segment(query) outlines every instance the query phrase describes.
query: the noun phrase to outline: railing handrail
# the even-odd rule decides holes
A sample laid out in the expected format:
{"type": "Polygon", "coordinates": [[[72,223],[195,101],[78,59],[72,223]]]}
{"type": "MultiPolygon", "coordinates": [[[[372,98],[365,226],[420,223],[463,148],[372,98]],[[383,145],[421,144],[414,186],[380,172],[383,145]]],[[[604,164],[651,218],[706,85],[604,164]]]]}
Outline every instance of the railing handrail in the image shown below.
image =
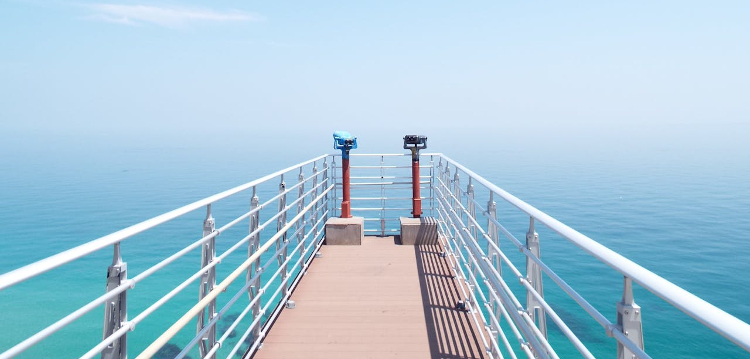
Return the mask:
{"type": "Polygon", "coordinates": [[[220,283],[200,301],[191,308],[177,321],[166,331],[148,346],[137,358],[150,358],[195,317],[211,300],[215,299],[218,295],[226,290],[229,285],[249,268],[253,262],[269,249],[279,238],[294,226],[296,222],[325,197],[328,192],[334,187],[331,185],[314,199],[299,213],[286,224],[261,246],[220,283]]]}
{"type": "Polygon", "coordinates": [[[636,282],[649,291],[744,349],[750,352],[750,325],[643,267],[550,216],[495,185],[457,162],[442,154],[436,154],[450,164],[459,169],[475,181],[501,197],[505,201],[524,212],[602,262],[636,282]]]}
{"type": "Polygon", "coordinates": [[[0,292],[4,289],[34,277],[88,255],[140,233],[177,218],[210,204],[251,188],[266,181],[329,156],[328,153],[303,162],[293,165],[260,178],[235,187],[149,219],[115,232],[109,234],[72,248],[0,275],[0,292]]]}
{"type": "MultiPolygon", "coordinates": [[[[355,157],[375,157],[379,156],[386,157],[398,157],[411,156],[411,153],[358,153],[350,153],[350,156],[355,157]]],[[[420,157],[439,156],[443,154],[439,153],[428,153],[420,153],[420,157]]],[[[341,153],[332,153],[328,156],[341,157],[341,153]]]]}

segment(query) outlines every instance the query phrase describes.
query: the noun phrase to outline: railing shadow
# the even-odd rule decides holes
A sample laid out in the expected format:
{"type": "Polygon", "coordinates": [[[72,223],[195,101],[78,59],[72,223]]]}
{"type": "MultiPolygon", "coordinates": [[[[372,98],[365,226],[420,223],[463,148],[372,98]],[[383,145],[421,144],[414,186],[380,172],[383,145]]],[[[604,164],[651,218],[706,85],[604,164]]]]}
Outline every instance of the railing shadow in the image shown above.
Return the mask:
{"type": "Polygon", "coordinates": [[[461,358],[485,358],[483,345],[475,328],[471,324],[471,319],[468,312],[456,309],[457,302],[464,300],[458,287],[458,282],[453,276],[446,259],[441,257],[442,247],[438,244],[432,245],[414,245],[424,312],[427,328],[431,357],[448,359],[461,358]]]}

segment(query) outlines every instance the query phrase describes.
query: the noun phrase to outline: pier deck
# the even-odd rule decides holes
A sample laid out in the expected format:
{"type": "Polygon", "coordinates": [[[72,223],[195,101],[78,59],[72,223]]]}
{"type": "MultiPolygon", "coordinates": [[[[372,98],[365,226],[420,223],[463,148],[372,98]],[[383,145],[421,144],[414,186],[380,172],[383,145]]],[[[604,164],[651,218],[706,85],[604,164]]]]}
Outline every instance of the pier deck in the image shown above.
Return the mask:
{"type": "Polygon", "coordinates": [[[291,297],[297,308],[283,310],[271,327],[262,347],[254,354],[256,359],[277,358],[486,358],[478,330],[467,312],[456,310],[454,305],[462,299],[458,281],[453,277],[446,258],[439,257],[443,249],[438,245],[405,246],[396,244],[394,237],[365,237],[361,246],[325,246],[321,248],[322,257],[315,260],[291,297]]]}

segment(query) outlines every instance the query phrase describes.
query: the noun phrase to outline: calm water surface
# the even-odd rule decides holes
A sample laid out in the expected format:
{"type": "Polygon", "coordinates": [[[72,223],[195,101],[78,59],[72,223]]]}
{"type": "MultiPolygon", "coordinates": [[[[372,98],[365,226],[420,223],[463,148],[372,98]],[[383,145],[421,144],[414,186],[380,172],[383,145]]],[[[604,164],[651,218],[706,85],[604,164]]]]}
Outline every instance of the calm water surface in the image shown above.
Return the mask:
{"type": "MultiPolygon", "coordinates": [[[[617,156],[547,158],[543,160],[522,151],[507,153],[490,151],[481,159],[465,148],[441,151],[531,204],[743,320],[750,321],[750,244],[750,192],[747,182],[750,167],[742,157],[668,152],[638,152],[617,156]]],[[[241,148],[206,150],[170,147],[94,151],[9,151],[0,161],[5,170],[0,175],[0,217],[4,226],[0,240],[0,272],[5,272],[313,156],[315,153],[250,156],[241,148]]],[[[105,267],[111,259],[108,250],[0,293],[0,351],[7,348],[103,292],[105,267]]],[[[646,349],[656,358],[750,358],[747,354],[641,288],[635,288],[636,301],[642,306],[646,349]]],[[[615,303],[621,296],[622,277],[547,230],[540,228],[544,260],[605,315],[615,321],[615,303]]],[[[123,244],[131,273],[136,273],[199,237],[203,213],[194,213],[181,222],[123,244]]],[[[80,356],[101,338],[101,310],[97,309],[70,327],[20,357],[29,358],[80,356]]],[[[612,338],[548,280],[544,289],[560,314],[597,357],[613,357],[615,344],[612,338]]],[[[144,298],[132,301],[130,310],[136,313],[157,295],[148,296],[196,269],[179,265],[171,267],[163,279],[140,283],[132,295],[144,298]]],[[[146,342],[169,324],[151,320],[142,323],[130,337],[133,357],[146,342]]],[[[499,215],[518,239],[523,237],[529,220],[499,202],[499,215]]],[[[197,293],[175,297],[175,305],[160,312],[176,317],[197,298],[197,293]]],[[[559,345],[561,357],[578,357],[554,327],[550,331],[552,343],[559,345]]],[[[177,338],[187,338],[195,328],[189,327],[177,338]]]]}

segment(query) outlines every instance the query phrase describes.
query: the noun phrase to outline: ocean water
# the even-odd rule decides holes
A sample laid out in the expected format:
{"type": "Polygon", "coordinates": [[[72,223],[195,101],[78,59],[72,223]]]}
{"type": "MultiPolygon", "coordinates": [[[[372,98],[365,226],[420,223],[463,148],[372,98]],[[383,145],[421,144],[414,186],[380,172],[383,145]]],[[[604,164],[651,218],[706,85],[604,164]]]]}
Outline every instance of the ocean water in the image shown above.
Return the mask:
{"type": "MultiPolygon", "coordinates": [[[[551,149],[550,156],[538,156],[539,152],[499,147],[479,157],[470,149],[455,146],[441,150],[439,140],[435,148],[529,203],[742,320],[750,322],[750,189],[747,182],[750,168],[743,153],[678,149],[673,151],[639,150],[624,152],[613,150],[596,157],[551,149]]],[[[0,238],[0,274],[300,161],[328,151],[326,146],[317,152],[301,151],[253,153],[242,147],[204,149],[169,146],[125,146],[97,151],[63,148],[56,151],[25,149],[8,150],[0,159],[0,166],[6,169],[0,176],[0,217],[4,226],[0,238]]],[[[70,266],[66,266],[0,293],[0,350],[4,350],[103,292],[105,269],[111,258],[109,251],[102,251],[70,266]]],[[[750,358],[745,352],[636,285],[634,298],[642,308],[646,350],[655,358],[750,358]]],[[[622,277],[543,227],[538,226],[544,261],[607,317],[615,321],[615,304],[621,297],[622,277]]],[[[203,212],[197,211],[182,221],[122,244],[130,272],[134,274],[200,237],[203,212]]],[[[101,310],[97,309],[19,357],[26,358],[78,357],[101,338],[101,310]]],[[[614,357],[615,342],[551,281],[546,281],[545,294],[554,307],[597,357],[614,357]]],[[[196,269],[183,263],[170,267],[160,279],[141,283],[132,294],[155,299],[162,288],[179,282],[179,277],[196,269]]],[[[529,219],[498,199],[498,217],[516,237],[523,240],[529,219]]],[[[132,357],[168,324],[148,319],[129,336],[132,357]]],[[[578,357],[575,351],[551,324],[550,337],[562,357],[578,357]]],[[[216,223],[248,205],[241,201],[215,207],[216,223]]],[[[197,290],[175,298],[175,303],[195,303],[197,290]]],[[[185,309],[177,305],[156,312],[174,318],[185,309]]],[[[146,307],[136,300],[129,309],[136,314],[146,307]]],[[[177,339],[188,338],[194,329],[190,325],[177,339]]],[[[517,249],[507,252],[522,267],[517,249]]],[[[184,262],[201,262],[198,252],[184,262]]],[[[219,271],[219,280],[228,273],[219,271]]],[[[512,248],[506,240],[502,248],[512,248]]]]}

